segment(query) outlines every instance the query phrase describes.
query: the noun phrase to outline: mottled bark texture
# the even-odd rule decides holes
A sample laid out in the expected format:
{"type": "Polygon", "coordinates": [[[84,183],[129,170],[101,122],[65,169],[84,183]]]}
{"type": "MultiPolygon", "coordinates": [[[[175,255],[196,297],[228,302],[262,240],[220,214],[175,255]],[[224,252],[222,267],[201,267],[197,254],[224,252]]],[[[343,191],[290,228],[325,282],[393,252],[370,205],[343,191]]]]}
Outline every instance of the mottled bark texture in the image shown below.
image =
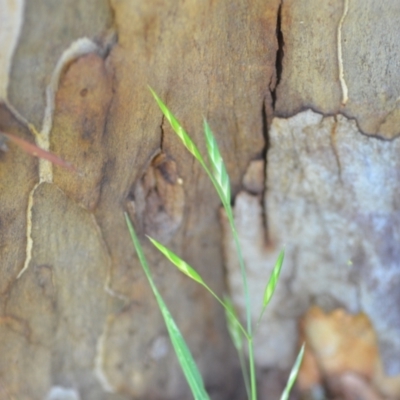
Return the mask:
{"type": "MultiPolygon", "coordinates": [[[[373,1],[286,1],[282,3],[280,18],[280,48],[278,62],[278,84],[275,93],[274,117],[269,128],[264,177],[253,164],[247,173],[260,183],[251,190],[244,181],[245,190],[236,197],[235,212],[247,262],[250,269],[250,291],[258,297],[254,301],[253,318],[257,319],[263,291],[279,250],[285,245],[286,255],[281,280],[271,306],[267,311],[256,341],[261,351],[256,356],[260,365],[289,368],[296,353],[297,320],[313,303],[328,311],[341,307],[352,313],[364,312],[370,319],[376,332],[380,354],[386,375],[400,375],[400,141],[400,50],[398,38],[400,33],[397,17],[400,13],[400,3],[394,0],[379,4],[373,1]]],[[[236,262],[231,256],[231,239],[225,226],[230,287],[240,308],[244,308],[236,262]]]]}
{"type": "Polygon", "coordinates": [[[210,183],[165,122],[146,85],[151,85],[173,110],[203,151],[202,116],[207,118],[216,135],[236,192],[249,161],[262,155],[265,149],[266,116],[272,117],[272,94],[276,81],[275,63],[278,45],[276,34],[279,0],[236,1],[108,1],[0,0],[1,17],[0,36],[0,130],[26,139],[72,163],[79,172],[73,173],[26,154],[9,142],[9,152],[0,151],[0,398],[21,400],[58,399],[184,399],[191,398],[169,343],[163,323],[130,241],[122,212],[128,211],[134,219],[158,285],[190,345],[213,399],[232,399],[241,383],[238,363],[227,334],[222,310],[206,292],[175,271],[146,241],[144,234],[154,235],[192,264],[219,295],[225,290],[218,217],[219,202],[210,183]]]}

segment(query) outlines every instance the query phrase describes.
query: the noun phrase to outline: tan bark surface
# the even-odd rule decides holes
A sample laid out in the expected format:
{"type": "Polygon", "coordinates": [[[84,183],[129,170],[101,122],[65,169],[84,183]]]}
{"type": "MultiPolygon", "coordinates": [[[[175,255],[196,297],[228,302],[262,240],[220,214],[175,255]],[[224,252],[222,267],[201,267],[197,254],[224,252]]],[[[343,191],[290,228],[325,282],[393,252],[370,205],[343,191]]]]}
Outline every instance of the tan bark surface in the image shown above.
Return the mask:
{"type": "Polygon", "coordinates": [[[395,0],[386,1],[384,5],[373,0],[330,0],[323,3],[317,0],[283,1],[281,22],[284,45],[284,56],[282,62],[282,76],[277,91],[276,116],[290,116],[308,107],[325,114],[334,114],[341,113],[349,118],[354,118],[363,133],[390,139],[398,136],[400,132],[399,96],[400,88],[398,77],[400,61],[400,54],[398,50],[398,40],[400,28],[396,18],[400,12],[400,4],[395,0]]]}
{"type": "MultiPolygon", "coordinates": [[[[382,5],[372,1],[284,1],[281,8],[278,77],[274,115],[269,132],[269,147],[265,159],[266,177],[260,176],[254,166],[249,166],[248,175],[260,180],[256,189],[249,188],[244,178],[244,190],[237,195],[235,202],[236,219],[249,269],[250,292],[254,294],[252,321],[257,322],[264,289],[280,249],[285,245],[286,255],[281,281],[271,305],[267,310],[256,340],[258,346],[257,361],[261,366],[288,369],[293,362],[297,349],[298,319],[312,305],[317,305],[327,311],[343,308],[350,313],[365,312],[376,332],[380,360],[385,374],[398,383],[400,378],[400,275],[399,134],[398,114],[399,84],[398,1],[390,1],[382,5]]],[[[232,256],[232,240],[224,218],[225,246],[230,288],[240,309],[245,310],[237,263],[232,256]]],[[[400,398],[398,384],[389,396],[400,398]]],[[[329,343],[329,324],[325,328],[327,336],[323,343],[329,343]]]]}
{"type": "MultiPolygon", "coordinates": [[[[177,273],[146,241],[144,234],[156,236],[195,267],[218,294],[225,290],[217,197],[203,172],[183,148],[160,113],[146,86],[151,85],[178,117],[203,152],[202,117],[206,117],[216,135],[232,181],[237,222],[248,266],[255,321],[268,274],[281,247],[286,244],[286,259],[277,292],[259,330],[256,359],[260,368],[289,369],[298,345],[298,320],[314,304],[329,312],[340,307],[351,313],[364,312],[370,319],[379,349],[380,383],[370,390],[351,373],[340,377],[344,395],[355,392],[399,397],[397,376],[400,372],[399,245],[399,89],[398,0],[389,0],[382,5],[372,0],[314,1],[162,1],[122,0],[82,1],[0,0],[0,130],[28,140],[72,163],[78,171],[74,173],[28,155],[9,141],[7,152],[0,150],[0,398],[8,399],[185,399],[190,396],[170,345],[161,318],[131,245],[123,215],[124,210],[134,219],[158,285],[190,345],[213,399],[232,399],[241,381],[238,365],[226,331],[223,312],[203,290],[177,273]]],[[[231,241],[227,232],[223,236],[230,289],[239,309],[244,309],[231,241]]],[[[310,339],[319,330],[310,318],[310,339]]],[[[262,396],[269,396],[268,384],[262,385],[262,396]]]]}
{"type": "MultiPolygon", "coordinates": [[[[217,214],[219,202],[205,176],[184,149],[165,122],[147,88],[150,84],[175,113],[203,151],[202,118],[206,117],[215,133],[236,191],[248,162],[262,154],[265,146],[266,115],[271,113],[271,91],[275,85],[276,26],[279,1],[232,2],[106,1],[68,1],[37,1],[17,2],[7,16],[15,28],[0,44],[8,66],[1,76],[3,88],[0,129],[24,138],[72,163],[79,172],[73,173],[27,155],[9,142],[9,152],[0,152],[0,224],[1,246],[0,388],[6,399],[59,399],[68,396],[75,399],[186,399],[190,396],[179,370],[162,321],[129,239],[123,213],[126,209],[133,216],[142,239],[149,233],[161,239],[194,266],[218,293],[222,294],[224,286],[217,214]]],[[[226,331],[223,312],[204,291],[180,275],[149,246],[144,245],[157,282],[187,339],[214,399],[231,399],[233,390],[240,384],[238,365],[226,331]]]]}

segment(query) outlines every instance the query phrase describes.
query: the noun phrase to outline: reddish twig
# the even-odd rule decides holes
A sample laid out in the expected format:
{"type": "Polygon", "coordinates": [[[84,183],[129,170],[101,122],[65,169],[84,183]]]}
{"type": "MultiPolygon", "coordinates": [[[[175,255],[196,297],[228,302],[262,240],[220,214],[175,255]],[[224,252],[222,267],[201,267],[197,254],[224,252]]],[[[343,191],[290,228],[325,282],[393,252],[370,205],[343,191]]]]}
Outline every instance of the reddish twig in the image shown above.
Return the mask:
{"type": "MultiPolygon", "coordinates": [[[[47,151],[29,142],[14,135],[8,133],[0,132],[0,135],[4,135],[7,139],[11,141],[17,145],[25,152],[33,156],[47,160],[53,164],[58,165],[71,171],[76,172],[76,168],[70,163],[64,160],[57,156],[53,153],[47,151]]],[[[4,149],[4,143],[1,149],[5,150],[4,149]]]]}

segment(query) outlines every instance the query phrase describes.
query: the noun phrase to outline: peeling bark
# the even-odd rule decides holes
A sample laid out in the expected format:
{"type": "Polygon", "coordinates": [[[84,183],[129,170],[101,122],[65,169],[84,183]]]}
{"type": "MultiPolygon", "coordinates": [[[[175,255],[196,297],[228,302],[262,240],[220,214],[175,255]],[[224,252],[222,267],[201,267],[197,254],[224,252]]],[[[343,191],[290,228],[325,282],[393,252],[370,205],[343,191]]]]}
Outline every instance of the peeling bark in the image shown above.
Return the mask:
{"type": "Polygon", "coordinates": [[[398,1],[390,0],[383,6],[373,1],[233,1],[180,2],[96,0],[59,2],[33,0],[9,10],[9,30],[0,29],[0,130],[31,142],[73,164],[79,172],[74,175],[45,160],[37,160],[10,143],[8,152],[0,151],[0,354],[0,393],[15,399],[56,399],[63,395],[78,399],[187,399],[189,394],[166,338],[165,328],[132,247],[122,213],[128,210],[135,221],[157,282],[192,349],[213,399],[233,399],[240,383],[238,365],[226,331],[223,312],[207,294],[179,274],[145,242],[145,234],[156,235],[196,268],[218,294],[226,289],[220,245],[224,241],[229,286],[240,310],[244,306],[228,231],[222,237],[217,217],[219,202],[210,183],[165,122],[146,87],[154,87],[203,150],[202,116],[208,119],[224,156],[235,196],[235,214],[248,265],[254,305],[259,304],[269,272],[282,245],[286,244],[287,254],[281,281],[256,341],[258,366],[288,369],[296,352],[299,318],[314,303],[328,310],[342,307],[351,312],[365,311],[377,332],[381,359],[388,374],[399,374],[399,229],[398,100],[399,96],[398,1]]]}
{"type": "Polygon", "coordinates": [[[11,142],[7,153],[0,152],[0,232],[1,242],[0,387],[8,397],[21,399],[55,399],[64,396],[80,399],[117,399],[142,398],[187,399],[189,394],[171,348],[165,344],[165,328],[130,242],[123,215],[123,211],[131,210],[157,282],[191,347],[213,398],[232,399],[238,386],[240,373],[234,350],[229,342],[222,310],[202,290],[180,275],[145,242],[145,233],[158,236],[195,267],[218,294],[225,290],[217,213],[219,201],[207,179],[165,123],[147,88],[150,84],[167,103],[203,151],[202,116],[206,117],[215,132],[236,191],[249,160],[261,155],[265,147],[264,135],[271,108],[270,83],[273,79],[277,46],[275,32],[279,1],[229,2],[69,1],[55,5],[50,1],[33,0],[26,3],[21,24],[16,18],[12,39],[0,41],[0,50],[6,59],[1,77],[3,90],[0,120],[0,130],[27,140],[73,164],[79,171],[75,174],[21,152],[11,142]]]}

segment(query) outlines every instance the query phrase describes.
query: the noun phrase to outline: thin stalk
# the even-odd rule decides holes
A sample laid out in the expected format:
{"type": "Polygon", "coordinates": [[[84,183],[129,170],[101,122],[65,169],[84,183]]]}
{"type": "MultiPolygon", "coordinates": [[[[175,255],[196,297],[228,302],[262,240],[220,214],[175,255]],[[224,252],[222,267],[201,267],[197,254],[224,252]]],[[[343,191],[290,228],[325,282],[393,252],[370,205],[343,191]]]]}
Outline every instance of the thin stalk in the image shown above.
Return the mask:
{"type": "Polygon", "coordinates": [[[239,241],[238,236],[234,223],[233,216],[229,205],[228,218],[233,235],[238,255],[242,279],[245,297],[246,309],[247,331],[250,337],[252,337],[251,309],[250,304],[250,299],[248,286],[245,266],[243,257],[239,241]]]}
{"type": "MultiPolygon", "coordinates": [[[[232,210],[230,203],[231,200],[229,184],[229,178],[216,142],[210,128],[206,122],[204,124],[209,160],[216,174],[216,178],[207,166],[199,150],[192,140],[172,113],[153,90],[149,88],[158,105],[176,133],[190,153],[196,158],[206,172],[214,186],[222,202],[228,218],[233,235],[239,260],[245,298],[247,330],[245,336],[248,342],[250,371],[251,395],[252,400],[256,400],[256,385],[254,361],[253,340],[251,318],[251,307],[248,286],[244,261],[234,221],[232,210]]],[[[219,302],[219,297],[215,296],[219,302]]]]}
{"type": "Polygon", "coordinates": [[[251,399],[256,400],[257,398],[257,394],[256,379],[254,361],[254,351],[252,331],[251,314],[251,308],[249,292],[247,279],[243,256],[234,222],[233,216],[230,205],[227,207],[224,205],[227,212],[230,225],[232,231],[239,260],[245,297],[246,310],[247,326],[248,338],[247,336],[248,344],[249,363],[250,375],[251,399]]]}
{"type": "Polygon", "coordinates": [[[248,333],[240,322],[240,321],[235,314],[227,304],[219,298],[215,292],[207,285],[201,276],[197,272],[197,271],[173,252],[157,241],[149,236],[147,236],[151,242],[172,264],[176,266],[179,271],[187,276],[205,288],[223,307],[230,317],[240,329],[243,335],[248,339],[249,337],[248,333]]]}
{"type": "Polygon", "coordinates": [[[213,175],[203,160],[199,160],[202,166],[206,172],[213,184],[220,198],[223,202],[224,208],[227,214],[231,229],[234,237],[235,245],[238,255],[245,297],[246,309],[246,314],[247,330],[248,336],[252,337],[251,310],[249,292],[244,261],[237,233],[234,222],[232,211],[230,204],[225,201],[220,189],[219,185],[216,181],[213,175]]]}
{"type": "Polygon", "coordinates": [[[209,169],[203,160],[199,160],[204,169],[212,182],[219,196],[223,203],[224,208],[227,214],[231,230],[233,234],[235,245],[237,251],[241,273],[245,298],[246,310],[246,320],[247,332],[244,334],[248,342],[249,364],[250,374],[250,378],[251,400],[257,400],[257,395],[256,378],[254,360],[254,352],[251,317],[251,306],[248,285],[244,260],[241,249],[238,236],[234,222],[232,210],[230,204],[226,202],[223,194],[218,183],[209,169]]]}
{"type": "Polygon", "coordinates": [[[231,205],[226,201],[218,183],[209,169],[202,159],[198,160],[206,172],[213,184],[219,196],[223,203],[224,208],[227,214],[231,230],[232,231],[238,256],[242,279],[245,298],[246,310],[247,333],[245,335],[248,342],[249,362],[250,376],[251,398],[253,400],[257,400],[257,394],[256,379],[254,361],[254,353],[251,318],[251,306],[248,285],[246,274],[246,270],[239,240],[234,221],[231,205]]]}
{"type": "Polygon", "coordinates": [[[257,394],[256,377],[255,370],[254,357],[254,353],[253,338],[251,337],[248,341],[249,362],[250,370],[250,379],[251,395],[251,399],[253,400],[257,400],[257,394]]]}
{"type": "Polygon", "coordinates": [[[241,367],[243,377],[245,385],[247,397],[249,400],[251,397],[250,386],[248,370],[247,369],[246,361],[244,356],[243,349],[240,351],[238,351],[238,355],[241,367]]]}
{"type": "Polygon", "coordinates": [[[242,325],[235,315],[234,315],[230,309],[228,309],[224,302],[214,293],[210,287],[209,287],[204,283],[199,282],[202,286],[206,288],[209,292],[222,306],[237,322],[238,325],[243,334],[248,341],[252,339],[251,337],[246,330],[242,325]]]}

